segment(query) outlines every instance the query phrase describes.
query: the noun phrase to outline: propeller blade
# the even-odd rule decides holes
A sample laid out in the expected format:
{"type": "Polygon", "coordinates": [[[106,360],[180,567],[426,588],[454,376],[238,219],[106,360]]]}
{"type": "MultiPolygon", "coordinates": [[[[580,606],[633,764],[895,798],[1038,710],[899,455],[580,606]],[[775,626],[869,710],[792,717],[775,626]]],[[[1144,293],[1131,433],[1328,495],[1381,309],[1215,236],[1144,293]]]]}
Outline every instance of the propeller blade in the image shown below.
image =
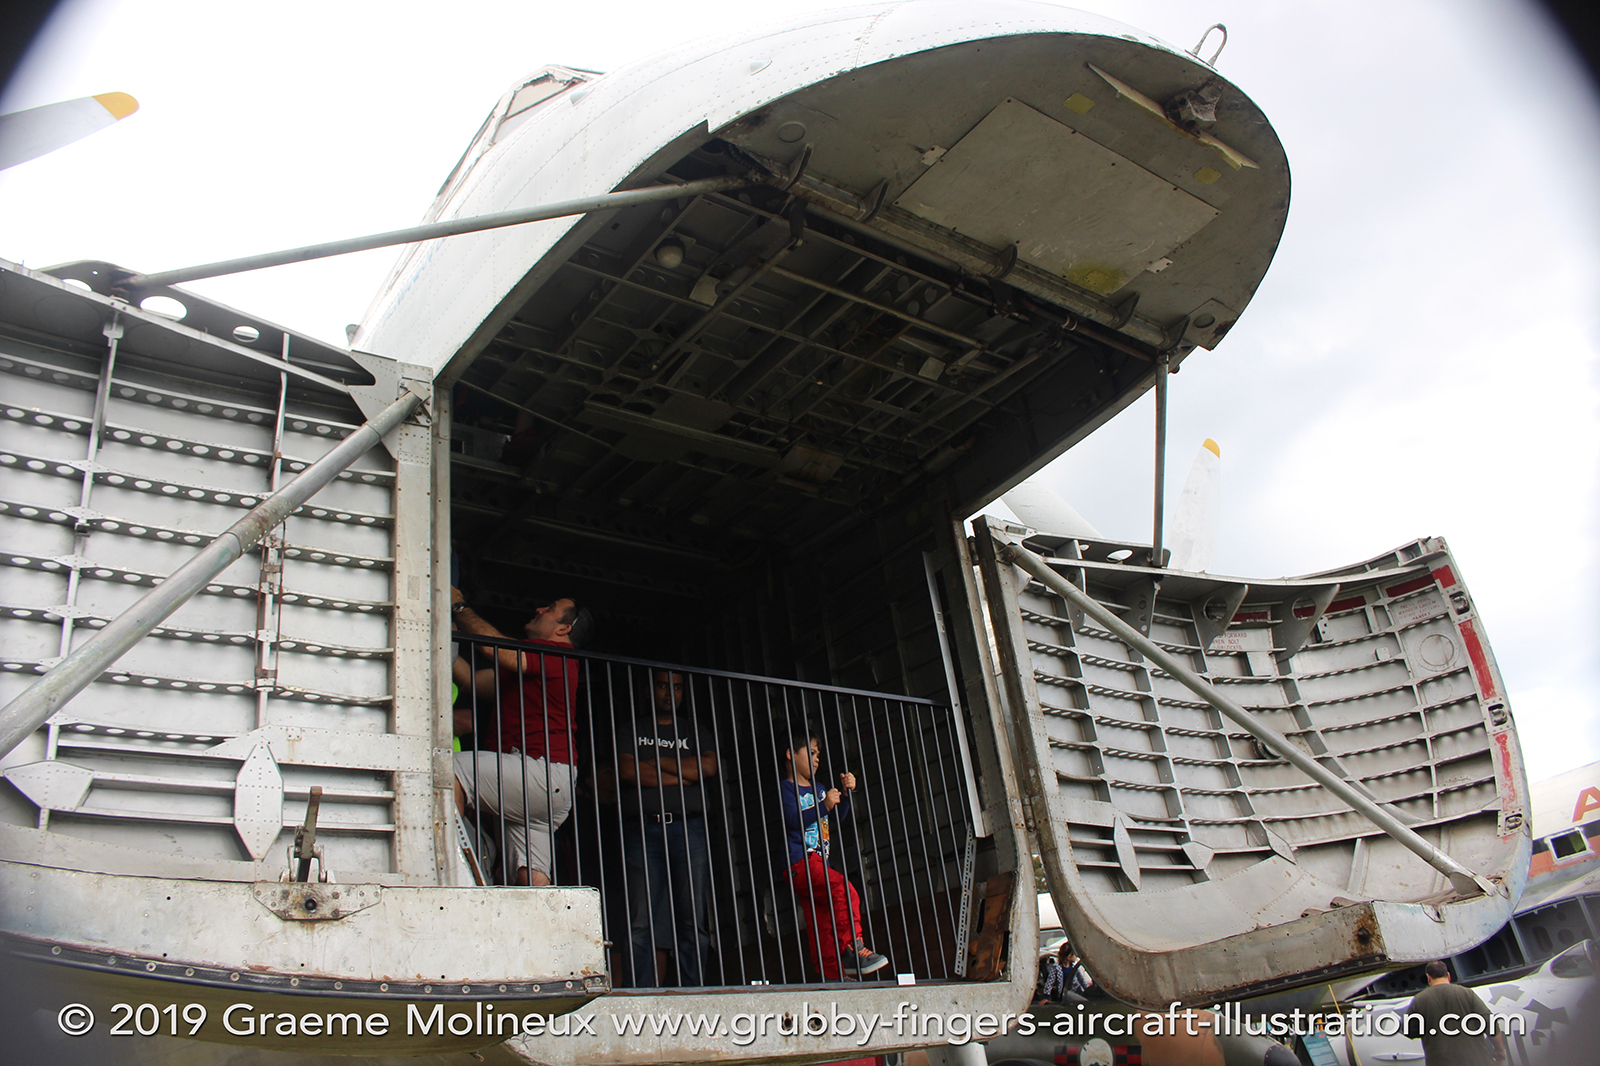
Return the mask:
{"type": "Polygon", "coordinates": [[[138,102],[129,94],[114,92],[46,105],[0,116],[0,171],[56,150],[109,126],[137,110],[138,102]]]}
{"type": "Polygon", "coordinates": [[[1220,517],[1220,496],[1221,478],[1220,449],[1214,440],[1208,438],[1203,443],[1190,470],[1173,515],[1170,569],[1198,572],[1206,571],[1212,563],[1220,517]]]}
{"type": "Polygon", "coordinates": [[[1003,495],[1002,499],[1022,523],[1041,532],[1084,539],[1103,539],[1102,534],[1080,514],[1056,493],[1034,479],[1028,479],[1003,495]]]}

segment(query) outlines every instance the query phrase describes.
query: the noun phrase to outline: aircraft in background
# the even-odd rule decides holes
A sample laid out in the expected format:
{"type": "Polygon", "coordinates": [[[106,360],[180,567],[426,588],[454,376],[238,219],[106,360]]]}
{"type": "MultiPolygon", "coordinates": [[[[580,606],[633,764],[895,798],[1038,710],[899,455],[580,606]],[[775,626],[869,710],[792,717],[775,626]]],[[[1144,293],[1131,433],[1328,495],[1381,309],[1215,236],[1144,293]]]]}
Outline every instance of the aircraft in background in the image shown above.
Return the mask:
{"type": "Polygon", "coordinates": [[[135,98],[125,93],[111,92],[42,106],[0,115],[0,170],[4,170],[57,150],[110,126],[135,112],[139,105],[135,98]]]}
{"type": "MultiPolygon", "coordinates": [[[[1200,447],[1187,477],[1172,518],[1172,537],[1166,569],[1205,573],[1212,563],[1220,518],[1221,461],[1219,444],[1208,437],[1200,447]]],[[[1004,494],[1002,500],[1022,523],[1038,530],[1085,540],[1105,540],[1105,536],[1036,474],[1004,494]]]]}
{"type": "MultiPolygon", "coordinates": [[[[1525,1032],[1508,1036],[1509,1061],[1515,1066],[1526,1066],[1585,1061],[1571,1054],[1574,1047],[1592,1048],[1595,1032],[1574,1028],[1600,1019],[1600,837],[1600,761],[1530,784],[1534,841],[1527,885],[1513,920],[1482,945],[1448,959],[1454,981],[1472,986],[1493,1013],[1522,1015],[1525,1032]]],[[[1341,1065],[1423,1061],[1420,1044],[1401,1036],[1331,1037],[1330,1046],[1341,1065]]],[[[1353,1010],[1369,1014],[1404,1013],[1412,997],[1423,985],[1420,966],[1385,975],[1367,985],[1364,993],[1378,997],[1357,1001],[1353,1010]]]]}
{"type": "MultiPolygon", "coordinates": [[[[1528,885],[1524,891],[1522,913],[1581,896],[1600,893],[1600,760],[1530,786],[1535,837],[1528,885]]],[[[1600,921],[1600,900],[1596,900],[1591,911],[1591,934],[1600,935],[1593,923],[1600,921]]]]}

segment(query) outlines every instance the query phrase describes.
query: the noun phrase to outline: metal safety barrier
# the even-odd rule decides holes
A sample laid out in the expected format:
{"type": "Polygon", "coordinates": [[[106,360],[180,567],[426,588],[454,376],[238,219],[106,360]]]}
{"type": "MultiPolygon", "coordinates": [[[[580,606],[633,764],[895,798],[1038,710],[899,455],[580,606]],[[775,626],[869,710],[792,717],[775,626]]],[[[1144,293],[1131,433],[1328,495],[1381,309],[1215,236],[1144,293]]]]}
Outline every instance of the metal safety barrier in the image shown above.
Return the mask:
{"type": "Polygon", "coordinates": [[[954,980],[963,852],[969,829],[967,786],[950,708],[927,700],[621,657],[560,646],[458,634],[458,678],[471,671],[455,705],[457,783],[478,875],[487,883],[589,885],[601,890],[614,987],[795,985],[847,980],[954,980]],[[818,826],[828,857],[792,863],[779,784],[809,734],[819,748],[815,779],[824,789],[854,783],[818,826]],[[864,944],[888,958],[888,965],[864,976],[851,971],[852,893],[864,944]]]}

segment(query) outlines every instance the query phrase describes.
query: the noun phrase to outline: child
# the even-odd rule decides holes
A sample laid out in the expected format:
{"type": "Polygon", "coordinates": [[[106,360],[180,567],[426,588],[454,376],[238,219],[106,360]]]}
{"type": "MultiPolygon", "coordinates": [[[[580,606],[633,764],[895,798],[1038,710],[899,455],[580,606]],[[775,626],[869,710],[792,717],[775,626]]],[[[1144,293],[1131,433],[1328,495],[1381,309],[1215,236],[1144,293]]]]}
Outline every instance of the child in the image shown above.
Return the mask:
{"type": "Polygon", "coordinates": [[[815,961],[826,980],[840,980],[842,956],[844,974],[855,979],[885,967],[889,960],[866,947],[861,937],[859,897],[853,885],[828,864],[831,817],[848,817],[851,802],[845,794],[855,789],[857,782],[853,773],[840,774],[840,787],[825,790],[815,781],[821,745],[808,729],[798,734],[808,739],[805,747],[798,748],[783,740],[784,778],[779,784],[786,831],[790,877],[798,897],[807,908],[810,936],[815,961]]]}

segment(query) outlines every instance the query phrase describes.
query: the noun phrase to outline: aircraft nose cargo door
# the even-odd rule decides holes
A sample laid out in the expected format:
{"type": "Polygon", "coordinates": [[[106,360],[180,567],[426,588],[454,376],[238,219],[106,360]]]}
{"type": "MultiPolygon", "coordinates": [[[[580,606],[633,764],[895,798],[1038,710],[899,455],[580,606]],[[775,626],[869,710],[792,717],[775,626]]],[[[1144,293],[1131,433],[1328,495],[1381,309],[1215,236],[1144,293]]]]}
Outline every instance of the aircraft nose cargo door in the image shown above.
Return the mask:
{"type": "Polygon", "coordinates": [[[1197,1005],[1446,956],[1479,943],[1508,919],[1521,892],[1529,856],[1525,780],[1508,702],[1475,608],[1443,539],[1421,540],[1356,566],[1303,578],[1253,582],[1136,566],[1139,546],[1039,535],[978,520],[975,539],[1004,698],[1036,840],[1057,908],[1093,974],[1117,997],[1152,1007],[1176,1001],[1197,1005]],[[1030,550],[1059,575],[1175,660],[1281,737],[1266,743],[1092,615],[1017,566],[1012,544],[1030,550]],[[1407,828],[1472,876],[1449,878],[1272,748],[1284,740],[1407,828]]]}

